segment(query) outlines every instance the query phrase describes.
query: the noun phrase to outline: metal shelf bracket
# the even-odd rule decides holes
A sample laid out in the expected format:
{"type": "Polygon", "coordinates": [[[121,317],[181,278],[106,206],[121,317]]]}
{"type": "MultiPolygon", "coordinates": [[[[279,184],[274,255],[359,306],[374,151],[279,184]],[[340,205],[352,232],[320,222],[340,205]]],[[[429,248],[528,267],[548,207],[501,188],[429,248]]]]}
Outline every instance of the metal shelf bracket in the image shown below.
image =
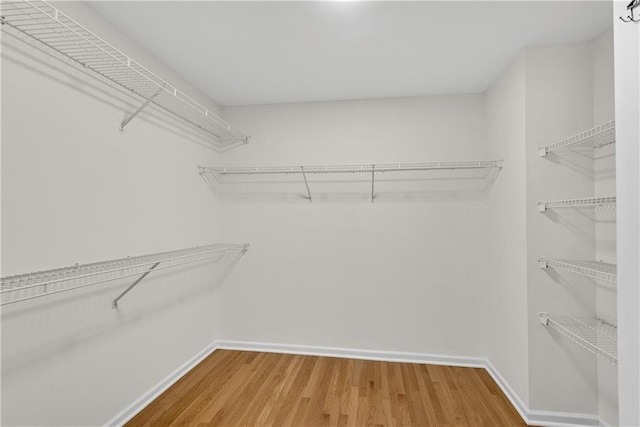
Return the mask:
{"type": "Polygon", "coordinates": [[[372,164],[372,168],[371,187],[371,203],[374,203],[375,196],[374,192],[375,176],[375,164],[372,164]]]}
{"type": "Polygon", "coordinates": [[[308,195],[307,199],[308,198],[311,203],[312,201],[312,196],[309,187],[305,171],[304,170],[304,166],[300,166],[304,181],[308,195]]]}
{"type": "Polygon", "coordinates": [[[146,100],[142,105],[126,118],[122,121],[119,131],[124,134],[124,128],[141,112],[163,91],[165,86],[161,86],[158,91],[146,100]]]}
{"type": "Polygon", "coordinates": [[[128,287],[119,295],[115,298],[112,304],[112,309],[117,309],[118,307],[118,301],[138,284],[160,264],[160,262],[156,262],[145,272],[128,287]]]}

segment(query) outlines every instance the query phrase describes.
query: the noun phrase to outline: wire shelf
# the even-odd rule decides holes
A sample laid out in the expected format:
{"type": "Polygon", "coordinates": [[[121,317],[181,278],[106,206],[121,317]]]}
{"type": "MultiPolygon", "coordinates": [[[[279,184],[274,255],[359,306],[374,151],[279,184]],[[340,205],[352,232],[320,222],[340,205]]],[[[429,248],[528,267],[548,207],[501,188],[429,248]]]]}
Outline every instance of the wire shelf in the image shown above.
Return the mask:
{"type": "Polygon", "coordinates": [[[539,256],[538,261],[541,268],[552,268],[571,272],[576,274],[594,279],[614,285],[617,283],[617,265],[598,261],[579,261],[573,260],[551,259],[539,256]]]}
{"type": "Polygon", "coordinates": [[[584,319],[568,316],[552,316],[547,313],[542,312],[538,314],[540,322],[544,325],[554,329],[567,338],[588,351],[602,358],[606,361],[617,367],[618,362],[617,353],[617,327],[597,318],[584,319]]]}
{"type": "Polygon", "coordinates": [[[152,103],[214,137],[215,145],[221,148],[228,148],[239,143],[248,142],[248,136],[234,128],[227,122],[107,42],[60,11],[44,0],[9,0],[0,2],[0,20],[3,29],[19,36],[24,35],[56,52],[60,58],[67,59],[96,74],[100,77],[118,85],[145,103],[123,123],[121,129],[142,110],[148,103],[152,103]]]}
{"type": "Polygon", "coordinates": [[[549,201],[538,201],[537,205],[540,212],[543,212],[549,209],[568,208],[580,208],[595,207],[607,205],[616,205],[616,197],[596,197],[594,198],[588,198],[572,199],[549,201]]]}
{"type": "Polygon", "coordinates": [[[376,197],[376,185],[380,182],[403,182],[407,187],[413,182],[419,182],[430,179],[445,180],[483,180],[490,179],[492,170],[499,171],[502,166],[502,161],[497,161],[472,161],[413,163],[367,164],[315,165],[208,167],[198,166],[199,173],[211,187],[214,182],[223,184],[289,183],[294,184],[304,182],[306,193],[305,199],[313,202],[312,188],[317,189],[313,184],[344,183],[352,182],[356,183],[367,182],[372,203],[376,197]],[[466,176],[461,176],[461,171],[466,171],[466,176]]]}
{"type": "Polygon", "coordinates": [[[553,152],[573,148],[577,146],[588,146],[594,148],[598,148],[615,143],[615,121],[610,121],[593,128],[592,128],[550,145],[543,147],[538,147],[539,156],[543,157],[553,152]]]}
{"type": "MultiPolygon", "coordinates": [[[[72,266],[56,269],[28,273],[0,278],[0,292],[1,298],[0,305],[6,305],[78,289],[111,282],[125,278],[139,277],[122,295],[127,292],[148,274],[167,269],[213,259],[232,253],[242,254],[248,250],[248,244],[244,244],[216,244],[172,251],[118,259],[94,263],[72,266]]],[[[117,306],[118,297],[114,302],[114,307],[117,306]]]]}
{"type": "Polygon", "coordinates": [[[392,164],[361,164],[339,165],[318,165],[296,166],[273,166],[257,167],[253,166],[227,167],[199,167],[200,173],[211,173],[220,177],[239,175],[285,175],[296,174],[300,175],[305,174],[365,174],[369,175],[373,172],[378,173],[405,173],[436,170],[479,169],[486,169],[490,168],[501,167],[501,161],[462,161],[459,162],[402,163],[392,164]]]}

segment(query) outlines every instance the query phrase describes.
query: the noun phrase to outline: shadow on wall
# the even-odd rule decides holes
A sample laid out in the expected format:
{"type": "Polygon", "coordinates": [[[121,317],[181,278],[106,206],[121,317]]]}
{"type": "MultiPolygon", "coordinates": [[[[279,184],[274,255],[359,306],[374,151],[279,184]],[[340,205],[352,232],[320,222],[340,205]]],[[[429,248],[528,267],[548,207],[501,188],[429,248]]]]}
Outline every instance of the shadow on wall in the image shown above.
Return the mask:
{"type": "Polygon", "coordinates": [[[104,286],[66,293],[5,307],[2,311],[3,346],[2,365],[2,376],[9,379],[28,370],[33,371],[45,363],[49,364],[57,357],[63,357],[75,346],[82,346],[93,341],[103,340],[123,329],[146,320],[163,312],[197,300],[221,285],[231,273],[242,257],[242,253],[238,253],[235,257],[222,264],[216,273],[211,274],[210,266],[221,261],[208,262],[199,267],[205,268],[204,275],[198,280],[192,275],[187,276],[188,271],[195,267],[183,267],[145,280],[152,283],[142,283],[140,287],[146,286],[153,289],[137,289],[138,298],[133,297],[128,301],[123,301],[123,308],[115,310],[111,308],[111,303],[120,290],[131,283],[121,281],[116,285],[104,286]],[[9,350],[8,344],[14,341],[25,343],[23,348],[9,350]],[[184,284],[187,280],[195,283],[188,286],[184,284]],[[159,286],[163,296],[157,297],[159,286]],[[166,291],[167,285],[171,291],[166,291]]]}
{"type": "MultiPolygon", "coordinates": [[[[11,33],[3,33],[4,38],[2,44],[2,60],[20,67],[80,93],[122,112],[121,120],[125,119],[139,107],[144,101],[141,97],[134,96],[115,83],[90,72],[83,70],[81,66],[70,59],[32,41],[26,35],[24,40],[11,33]],[[38,56],[30,54],[29,49],[19,49],[18,44],[29,45],[38,56]],[[59,67],[60,64],[66,64],[66,67],[59,67]],[[51,61],[44,60],[47,56],[51,61]]],[[[183,138],[202,147],[216,151],[225,151],[210,143],[213,137],[154,105],[150,106],[134,119],[157,127],[178,137],[183,138]]],[[[114,123],[113,130],[116,135],[119,131],[120,123],[114,123]]],[[[36,93],[31,94],[25,93],[26,97],[32,95],[37,99],[36,93]]],[[[133,122],[128,126],[136,126],[133,122]]]]}
{"type": "Polygon", "coordinates": [[[205,171],[200,173],[203,180],[213,193],[223,201],[257,203],[266,202],[308,203],[312,201],[342,203],[385,202],[415,202],[473,200],[486,200],[501,170],[500,166],[483,169],[450,169],[415,171],[398,175],[378,171],[373,178],[371,173],[335,174],[323,173],[319,174],[309,173],[304,176],[299,173],[275,175],[238,175],[221,177],[217,174],[205,171]]]}

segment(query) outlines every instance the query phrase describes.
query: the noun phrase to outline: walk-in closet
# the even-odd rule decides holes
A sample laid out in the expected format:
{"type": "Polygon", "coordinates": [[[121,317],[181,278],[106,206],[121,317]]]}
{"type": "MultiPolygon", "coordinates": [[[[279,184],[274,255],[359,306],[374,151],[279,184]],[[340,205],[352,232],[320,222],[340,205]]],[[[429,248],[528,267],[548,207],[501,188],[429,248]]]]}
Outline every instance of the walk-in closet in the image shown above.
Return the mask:
{"type": "Polygon", "coordinates": [[[1,153],[0,420],[6,426],[611,426],[640,426],[640,1],[83,1],[3,0],[0,4],[1,69],[1,153]]]}

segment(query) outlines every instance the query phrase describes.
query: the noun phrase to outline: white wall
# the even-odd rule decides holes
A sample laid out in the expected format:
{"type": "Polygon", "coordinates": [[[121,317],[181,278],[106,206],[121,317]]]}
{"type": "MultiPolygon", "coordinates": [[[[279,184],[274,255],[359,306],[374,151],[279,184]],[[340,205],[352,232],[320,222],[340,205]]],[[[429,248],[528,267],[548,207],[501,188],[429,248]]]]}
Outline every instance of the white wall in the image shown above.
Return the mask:
{"type": "MultiPolygon", "coordinates": [[[[640,74],[640,25],[620,21],[616,19],[614,27],[615,80],[616,146],[617,238],[618,280],[618,329],[619,351],[619,403],[620,425],[635,426],[640,425],[640,310],[640,227],[639,220],[640,178],[638,165],[640,160],[640,153],[638,145],[640,138],[640,82],[638,78],[640,74]]],[[[626,16],[625,1],[614,1],[613,6],[613,16],[626,16]]]]}
{"type": "MultiPolygon", "coordinates": [[[[594,126],[614,119],[614,69],[613,46],[613,26],[593,41],[593,82],[594,86],[593,111],[594,126]]],[[[616,264],[616,208],[609,206],[603,206],[587,212],[595,220],[595,260],[616,264]]],[[[598,414],[608,425],[618,425],[618,372],[616,368],[602,359],[598,359],[598,414]]],[[[594,196],[615,196],[615,145],[597,149],[594,164],[594,196]]],[[[599,317],[613,324],[617,324],[617,294],[612,287],[597,283],[596,290],[597,313],[599,317]]]]}
{"type": "MultiPolygon", "coordinates": [[[[242,267],[221,289],[224,338],[236,340],[416,352],[463,356],[485,356],[486,350],[488,272],[487,247],[492,244],[485,191],[458,192],[446,190],[447,182],[427,184],[428,193],[408,193],[370,203],[367,199],[368,183],[362,183],[362,197],[331,199],[330,195],[311,203],[302,198],[238,195],[224,205],[223,239],[250,241],[252,245],[242,267]]],[[[224,165],[247,165],[371,163],[486,159],[483,95],[468,95],[383,100],[224,108],[224,116],[251,134],[253,143],[223,155],[224,165]]],[[[298,194],[305,193],[304,184],[299,183],[298,194]]]]}
{"type": "Polygon", "coordinates": [[[525,125],[525,54],[520,54],[502,73],[485,94],[487,137],[490,157],[503,157],[505,166],[489,197],[489,202],[492,213],[489,218],[491,241],[489,248],[493,250],[491,288],[491,328],[486,328],[489,335],[488,358],[527,406],[529,398],[528,343],[527,320],[527,266],[526,225],[527,218],[526,191],[525,125]]]}
{"type": "Polygon", "coordinates": [[[596,313],[595,287],[592,281],[574,274],[558,272],[552,269],[539,269],[537,256],[573,259],[595,259],[594,225],[593,220],[577,210],[550,211],[538,214],[536,203],[540,200],[551,200],[592,196],[594,186],[593,160],[590,156],[572,152],[539,157],[537,147],[547,145],[592,127],[593,117],[592,43],[578,43],[527,48],[525,52],[526,62],[526,100],[527,240],[530,403],[530,409],[593,414],[597,411],[596,359],[589,353],[541,325],[538,319],[538,312],[547,312],[553,315],[592,316],[596,313]]]}
{"type": "MultiPolygon", "coordinates": [[[[123,135],[118,132],[120,120],[137,106],[130,98],[6,35],[2,47],[2,276],[75,264],[183,248],[220,240],[220,206],[197,173],[196,164],[217,161],[217,154],[188,133],[187,128],[156,112],[146,112],[129,125],[123,135]]],[[[224,262],[151,275],[121,301],[119,311],[111,308],[111,300],[129,284],[130,280],[4,307],[2,311],[2,425],[101,425],[218,337],[217,306],[217,278],[224,269],[224,262]]],[[[65,7],[73,17],[80,15],[82,21],[135,56],[140,50],[94,16],[89,8],[77,3],[65,7]]],[[[156,63],[149,64],[168,78],[173,74],[156,63]]]]}

